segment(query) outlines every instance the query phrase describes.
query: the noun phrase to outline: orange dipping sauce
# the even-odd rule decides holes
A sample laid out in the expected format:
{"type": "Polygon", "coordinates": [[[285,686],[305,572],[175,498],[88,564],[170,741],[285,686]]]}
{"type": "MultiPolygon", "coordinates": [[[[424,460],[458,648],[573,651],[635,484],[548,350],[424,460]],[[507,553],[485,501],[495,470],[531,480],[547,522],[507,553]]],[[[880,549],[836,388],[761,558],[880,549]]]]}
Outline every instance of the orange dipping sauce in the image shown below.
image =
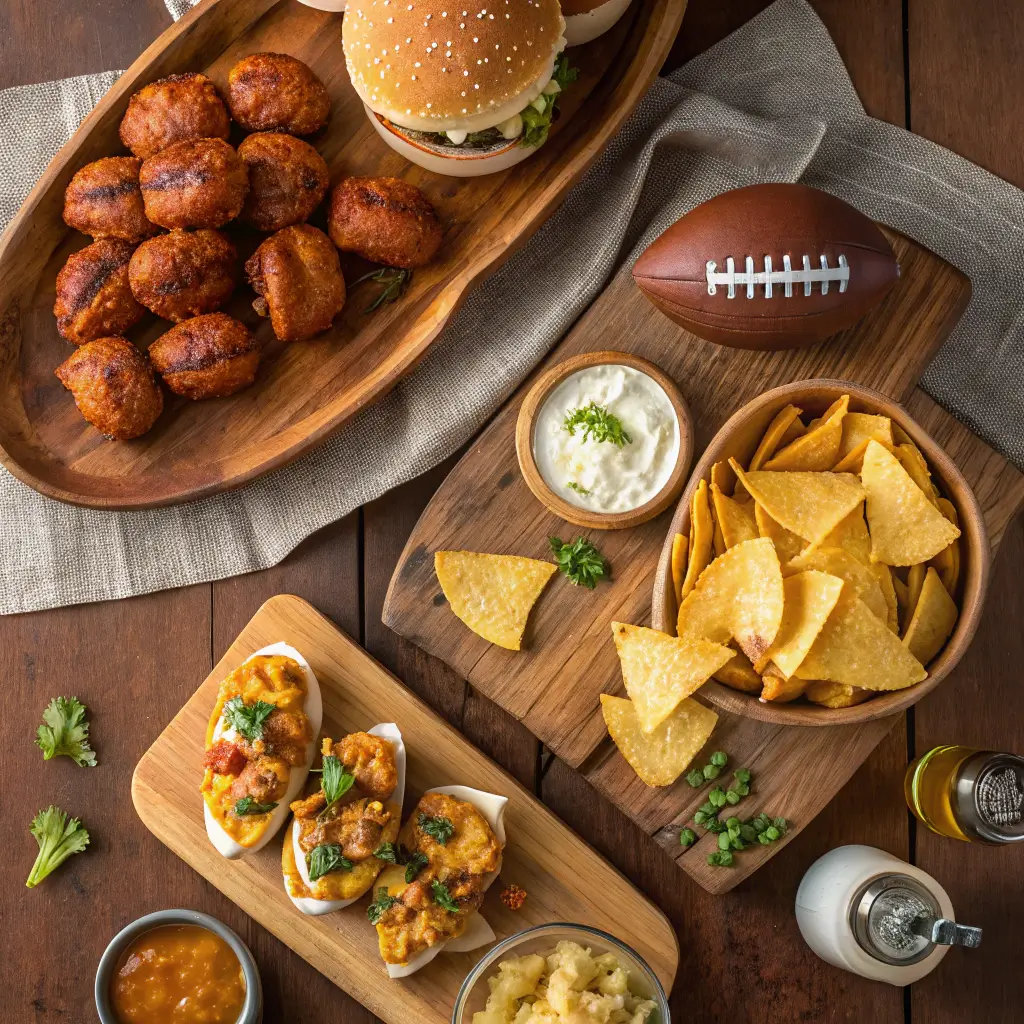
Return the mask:
{"type": "Polygon", "coordinates": [[[126,1024],[235,1024],[243,1008],[246,992],[244,976],[237,956],[222,938],[203,927],[192,925],[167,925],[154,928],[136,937],[122,955],[109,992],[119,1020],[126,1024]]]}

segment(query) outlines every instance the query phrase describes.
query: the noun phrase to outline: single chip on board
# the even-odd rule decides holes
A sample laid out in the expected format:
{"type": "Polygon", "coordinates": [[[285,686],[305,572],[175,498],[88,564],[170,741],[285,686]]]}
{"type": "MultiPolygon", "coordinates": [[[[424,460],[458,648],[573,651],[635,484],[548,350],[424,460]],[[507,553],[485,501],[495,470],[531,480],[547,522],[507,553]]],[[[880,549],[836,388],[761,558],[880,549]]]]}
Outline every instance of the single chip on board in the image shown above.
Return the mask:
{"type": "Polygon", "coordinates": [[[645,627],[613,622],[612,629],[626,691],[633,704],[642,729],[646,733],[651,733],[667,718],[681,701],[692,694],[731,658],[734,652],[728,647],[695,637],[678,638],[645,627]]]}
{"type": "Polygon", "coordinates": [[[751,502],[741,503],[727,496],[713,483],[711,488],[716,524],[721,531],[725,551],[745,540],[755,539],[759,536],[751,502]]]}
{"type": "Polygon", "coordinates": [[[601,694],[603,716],[610,734],[617,747],[640,778],[649,786],[670,786],[688,766],[710,737],[718,718],[716,713],[691,699],[684,699],[653,733],[643,733],[634,705],[629,700],[601,694]]]}
{"type": "MultiPolygon", "coordinates": [[[[764,464],[783,443],[783,439],[794,423],[799,421],[799,417],[802,411],[794,405],[788,405],[779,411],[771,422],[761,440],[749,464],[749,471],[755,471],[761,469],[764,464]]],[[[803,432],[801,423],[801,430],[794,436],[800,436],[803,432]]]]}
{"type": "Polygon", "coordinates": [[[928,567],[916,606],[903,640],[911,654],[925,666],[941,651],[951,633],[958,617],[957,606],[947,591],[934,568],[928,567]]]}
{"type": "Polygon", "coordinates": [[[819,422],[778,452],[762,466],[763,470],[778,472],[807,472],[831,470],[837,461],[842,437],[842,425],[846,415],[849,402],[848,396],[844,396],[831,405],[819,422]]]}
{"type": "Polygon", "coordinates": [[[836,604],[843,587],[843,580],[826,572],[808,568],[783,580],[784,604],[782,620],[774,641],[762,657],[753,663],[755,671],[765,671],[769,662],[788,680],[803,661],[836,604]]]}
{"type": "Polygon", "coordinates": [[[952,524],[911,477],[897,458],[875,441],[870,441],[865,455],[861,478],[867,494],[866,511],[871,538],[872,558],[887,565],[910,566],[934,557],[960,535],[959,529],[952,524]]]}
{"type": "Polygon", "coordinates": [[[771,539],[774,545],[781,564],[784,567],[808,546],[806,541],[777,523],[766,511],[760,503],[755,502],[755,520],[759,535],[771,539]]]}
{"type": "Polygon", "coordinates": [[[834,709],[851,707],[863,702],[873,695],[872,691],[847,684],[824,681],[808,681],[804,693],[806,697],[810,702],[834,709]]]}
{"type": "Polygon", "coordinates": [[[865,489],[854,475],[825,472],[762,472],[746,473],[731,459],[734,470],[747,490],[774,520],[795,534],[813,543],[820,543],[865,497],[865,489]]]}
{"type": "Polygon", "coordinates": [[[714,673],[713,678],[722,683],[742,692],[760,693],[762,687],[762,680],[760,675],[754,671],[749,659],[740,651],[736,650],[733,657],[724,665],[714,673]]]}
{"type": "Polygon", "coordinates": [[[831,615],[795,675],[810,680],[828,680],[879,691],[899,690],[927,678],[927,672],[900,640],[853,592],[853,588],[846,583],[831,615]]]}
{"type": "Polygon", "coordinates": [[[473,632],[497,645],[510,650],[519,650],[530,611],[557,567],[549,562],[524,557],[459,551],[437,551],[434,558],[436,575],[452,610],[473,632]]]}
{"type": "Polygon", "coordinates": [[[841,547],[813,547],[790,561],[784,568],[784,574],[790,575],[808,570],[817,570],[850,583],[856,593],[881,620],[888,621],[889,609],[878,580],[872,568],[860,562],[841,547]]]}
{"type": "Polygon", "coordinates": [[[681,589],[681,597],[685,598],[694,587],[699,577],[712,560],[712,549],[714,530],[714,523],[712,518],[707,483],[702,479],[692,497],[689,540],[690,547],[688,564],[681,589]]]}
{"type": "Polygon", "coordinates": [[[764,537],[739,543],[713,562],[704,572],[693,591],[684,598],[679,610],[677,626],[677,636],[701,638],[724,644],[733,638],[752,662],[757,660],[774,640],[782,618],[784,597],[780,564],[772,542],[764,537]]]}

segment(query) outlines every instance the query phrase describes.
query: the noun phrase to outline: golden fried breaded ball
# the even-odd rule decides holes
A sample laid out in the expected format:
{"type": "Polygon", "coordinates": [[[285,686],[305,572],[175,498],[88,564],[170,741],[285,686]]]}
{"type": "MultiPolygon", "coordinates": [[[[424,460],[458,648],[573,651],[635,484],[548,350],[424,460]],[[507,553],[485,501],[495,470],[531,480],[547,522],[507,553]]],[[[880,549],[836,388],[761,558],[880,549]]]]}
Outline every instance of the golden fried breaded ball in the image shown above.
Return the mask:
{"type": "Polygon", "coordinates": [[[104,337],[86,343],[77,348],[55,371],[56,376],[71,393],[82,416],[109,439],[126,440],[138,437],[148,431],[163,410],[163,396],[146,356],[124,337],[104,337]]]}
{"type": "Polygon", "coordinates": [[[332,192],[328,217],[328,234],[340,250],[354,252],[371,261],[394,267],[409,269],[424,265],[434,257],[443,239],[443,228],[434,207],[420,189],[400,179],[351,177],[342,180],[332,192]]]}
{"type": "Polygon", "coordinates": [[[306,340],[327,330],[344,305],[346,290],[337,251],[323,232],[309,225],[302,224],[285,228],[264,241],[245,265],[250,282],[259,297],[252,305],[261,316],[269,315],[276,338],[288,342],[306,340]]]}
{"type": "Polygon", "coordinates": [[[205,138],[176,143],[143,162],[139,177],[147,217],[154,223],[166,228],[216,228],[236,218],[241,211],[249,188],[247,168],[232,146],[220,139],[205,138]]]}
{"type": "Polygon", "coordinates": [[[77,345],[102,337],[122,334],[139,321],[145,314],[145,309],[133,296],[129,285],[128,265],[136,246],[132,243],[116,239],[100,239],[71,255],[57,276],[54,310],[59,333],[67,340],[77,345]]]}
{"type": "Polygon", "coordinates": [[[293,224],[303,222],[310,216],[326,195],[329,184],[328,166],[316,149],[300,139],[284,133],[266,132],[249,135],[239,146],[238,154],[248,167],[250,188],[241,217],[260,231],[273,232],[293,224]]]}
{"type": "Polygon", "coordinates": [[[237,281],[238,269],[237,251],[229,238],[221,232],[210,229],[189,232],[179,229],[145,242],[136,249],[129,263],[129,283],[135,299],[158,316],[173,322],[179,322],[195,316],[214,312],[230,299],[237,281]]]}
{"type": "Polygon", "coordinates": [[[201,73],[175,74],[145,86],[132,96],[120,126],[120,136],[123,143],[135,156],[146,159],[178,142],[202,138],[217,138],[226,140],[229,136],[230,122],[227,110],[212,81],[201,73]]]}
{"type": "Polygon", "coordinates": [[[260,359],[260,347],[255,337],[243,323],[224,313],[212,313],[187,320],[170,329],[149,347],[149,356],[152,364],[172,392],[193,400],[222,397],[233,394],[253,383],[260,359]]]}
{"type": "Polygon", "coordinates": [[[308,65],[289,55],[277,53],[257,53],[244,58],[231,69],[228,78],[228,102],[233,118],[248,131],[282,131],[297,135],[307,135],[327,125],[330,109],[330,98],[325,86],[308,65]]]}
{"type": "Polygon", "coordinates": [[[132,242],[137,242],[159,233],[159,228],[147,219],[140,184],[140,169],[143,162],[134,157],[108,157],[86,164],[72,178],[65,191],[63,218],[69,226],[95,238],[114,238],[132,242]]]}

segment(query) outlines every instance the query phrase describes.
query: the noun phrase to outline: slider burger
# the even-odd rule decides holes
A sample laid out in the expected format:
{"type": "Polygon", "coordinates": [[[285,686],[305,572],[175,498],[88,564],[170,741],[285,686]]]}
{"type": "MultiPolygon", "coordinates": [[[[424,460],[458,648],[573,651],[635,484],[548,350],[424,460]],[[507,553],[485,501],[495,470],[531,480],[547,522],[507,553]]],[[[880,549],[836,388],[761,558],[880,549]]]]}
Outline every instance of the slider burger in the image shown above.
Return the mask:
{"type": "Polygon", "coordinates": [[[348,73],[378,134],[404,158],[437,173],[466,177],[502,171],[526,158],[546,140],[560,91],[577,76],[563,55],[565,23],[557,0],[375,0],[350,0],[343,20],[343,42],[348,73]]]}

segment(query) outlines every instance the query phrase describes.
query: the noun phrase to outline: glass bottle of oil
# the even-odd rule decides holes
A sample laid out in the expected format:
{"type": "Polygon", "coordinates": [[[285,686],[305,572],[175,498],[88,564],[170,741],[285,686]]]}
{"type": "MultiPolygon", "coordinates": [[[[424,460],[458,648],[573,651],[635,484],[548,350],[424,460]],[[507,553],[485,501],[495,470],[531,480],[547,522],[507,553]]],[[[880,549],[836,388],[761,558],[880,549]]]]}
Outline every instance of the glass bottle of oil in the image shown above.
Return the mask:
{"type": "Polygon", "coordinates": [[[953,745],[936,747],[909,764],[905,778],[905,797],[911,812],[938,835],[970,842],[1008,844],[1024,840],[1024,758],[1015,755],[953,745]]]}

